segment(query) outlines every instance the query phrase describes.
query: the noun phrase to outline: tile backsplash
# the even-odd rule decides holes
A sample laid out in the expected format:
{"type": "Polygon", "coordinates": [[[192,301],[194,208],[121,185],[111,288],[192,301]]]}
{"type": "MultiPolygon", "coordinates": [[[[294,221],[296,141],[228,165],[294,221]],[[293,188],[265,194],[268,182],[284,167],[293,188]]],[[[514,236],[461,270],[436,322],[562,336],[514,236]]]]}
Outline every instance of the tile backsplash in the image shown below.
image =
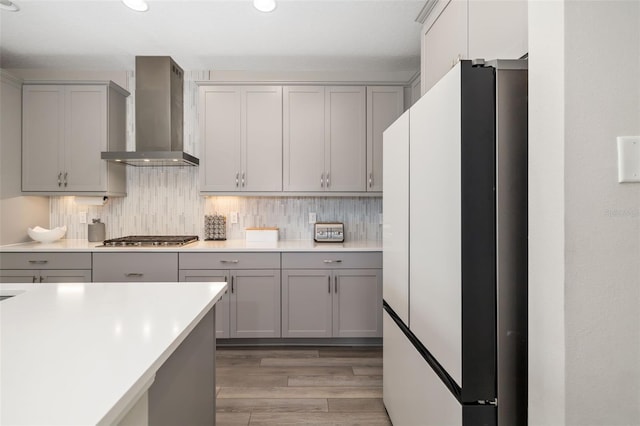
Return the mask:
{"type": "Polygon", "coordinates": [[[114,238],[129,235],[196,235],[204,239],[204,215],[217,213],[227,215],[227,239],[245,239],[245,227],[275,226],[280,228],[280,239],[312,239],[313,225],[308,223],[308,214],[315,211],[318,221],[332,221],[345,222],[346,241],[382,240],[382,228],[379,224],[379,215],[382,211],[382,199],[378,197],[248,197],[222,196],[204,197],[199,194],[198,167],[135,168],[130,166],[127,171],[127,197],[111,197],[104,206],[89,206],[76,204],[73,197],[50,197],[50,227],[67,225],[66,238],[87,239],[87,225],[80,222],[80,217],[86,212],[88,223],[94,218],[100,218],[106,225],[106,238],[114,238]],[[238,224],[230,224],[230,212],[238,212],[238,224]]]}

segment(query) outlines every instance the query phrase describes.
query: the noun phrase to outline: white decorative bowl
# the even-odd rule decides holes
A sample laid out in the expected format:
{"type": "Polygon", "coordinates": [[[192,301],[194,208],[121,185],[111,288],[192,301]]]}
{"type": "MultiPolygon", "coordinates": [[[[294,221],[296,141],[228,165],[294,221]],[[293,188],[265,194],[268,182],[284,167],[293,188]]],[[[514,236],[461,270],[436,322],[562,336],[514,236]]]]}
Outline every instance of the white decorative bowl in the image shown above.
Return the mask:
{"type": "Polygon", "coordinates": [[[44,243],[48,243],[53,242],[63,237],[67,230],[67,226],[57,227],[50,230],[46,229],[36,226],[36,227],[27,229],[28,234],[33,240],[38,241],[44,243]]]}

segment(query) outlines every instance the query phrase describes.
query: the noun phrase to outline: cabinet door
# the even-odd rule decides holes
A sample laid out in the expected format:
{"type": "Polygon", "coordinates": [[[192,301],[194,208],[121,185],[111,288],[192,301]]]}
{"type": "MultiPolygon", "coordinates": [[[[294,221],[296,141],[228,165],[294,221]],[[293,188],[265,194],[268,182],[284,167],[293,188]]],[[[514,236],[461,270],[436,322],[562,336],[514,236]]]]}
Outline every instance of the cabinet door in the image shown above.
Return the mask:
{"type": "Polygon", "coordinates": [[[93,278],[94,282],[178,282],[178,253],[152,253],[110,252],[108,253],[93,253],[93,278]]]}
{"type": "Polygon", "coordinates": [[[63,184],[64,191],[105,191],[107,183],[107,162],[101,159],[100,153],[107,150],[107,86],[66,86],[65,91],[65,130],[63,184]]]}
{"type": "Polygon", "coordinates": [[[33,270],[16,270],[2,269],[0,272],[0,283],[33,283],[38,282],[39,275],[39,271],[33,270]]]}
{"type": "Polygon", "coordinates": [[[229,86],[205,86],[200,88],[200,132],[202,149],[200,171],[201,191],[237,191],[241,189],[240,184],[241,164],[240,160],[241,146],[241,91],[239,87],[229,86]]]}
{"type": "Polygon", "coordinates": [[[404,91],[403,87],[391,86],[368,86],[367,92],[367,191],[383,191],[383,132],[402,114],[404,107],[404,91]]]}
{"type": "Polygon", "coordinates": [[[255,338],[280,337],[280,270],[238,270],[231,273],[230,318],[230,336],[238,338],[255,338]]]}
{"type": "Polygon", "coordinates": [[[242,88],[242,157],[241,178],[241,189],[247,191],[282,191],[282,86],[248,86],[242,88]]]}
{"type": "Polygon", "coordinates": [[[74,282],[79,283],[90,283],[92,275],[91,270],[40,270],[40,282],[47,283],[70,283],[74,282]]]}
{"type": "Polygon", "coordinates": [[[528,52],[528,9],[526,0],[485,0],[481,1],[470,1],[468,5],[469,11],[469,58],[504,59],[518,59],[528,52]]]}
{"type": "Polygon", "coordinates": [[[336,87],[326,87],[325,93],[325,189],[329,191],[366,191],[366,88],[362,86],[338,86],[336,87]]]}
{"type": "Polygon", "coordinates": [[[325,88],[321,86],[285,86],[283,90],[283,160],[284,164],[283,177],[283,191],[324,191],[325,187],[324,175],[325,171],[325,88]]]}
{"type": "Polygon", "coordinates": [[[332,337],[332,293],[331,270],[283,270],[282,285],[282,337],[332,337]]]}
{"type": "Polygon", "coordinates": [[[468,55],[468,41],[467,0],[451,0],[438,18],[428,30],[424,36],[423,45],[423,67],[421,76],[423,82],[422,95],[426,92],[461,59],[466,59],[468,55]]]}
{"type": "Polygon", "coordinates": [[[22,191],[63,191],[62,180],[64,169],[63,145],[65,138],[64,116],[65,112],[64,87],[51,85],[24,85],[23,91],[22,140],[22,191]]]}
{"type": "Polygon", "coordinates": [[[462,426],[462,407],[407,338],[385,311],[384,316],[383,364],[383,391],[384,405],[393,424],[400,425],[419,425],[462,426]]]}
{"type": "Polygon", "coordinates": [[[382,337],[382,275],[379,269],[369,270],[334,270],[333,275],[334,284],[333,309],[333,337],[382,337]]]}
{"type": "MultiPolygon", "coordinates": [[[[230,275],[230,271],[226,270],[180,270],[179,275],[179,282],[229,282],[230,275]]],[[[216,338],[229,338],[229,289],[227,289],[220,300],[215,305],[216,316],[215,320],[216,326],[216,338]]]]}

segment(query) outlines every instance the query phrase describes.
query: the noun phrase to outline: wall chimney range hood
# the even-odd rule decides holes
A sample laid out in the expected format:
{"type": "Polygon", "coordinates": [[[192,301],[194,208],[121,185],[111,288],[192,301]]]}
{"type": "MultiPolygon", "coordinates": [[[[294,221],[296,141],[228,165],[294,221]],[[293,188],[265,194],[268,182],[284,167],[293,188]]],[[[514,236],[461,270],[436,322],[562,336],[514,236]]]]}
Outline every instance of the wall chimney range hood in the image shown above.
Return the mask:
{"type": "Polygon", "coordinates": [[[199,159],[183,151],[183,70],[169,56],[137,56],[135,75],[136,82],[135,101],[135,122],[136,144],[135,151],[101,152],[101,158],[108,161],[135,166],[199,166],[199,159]]]}

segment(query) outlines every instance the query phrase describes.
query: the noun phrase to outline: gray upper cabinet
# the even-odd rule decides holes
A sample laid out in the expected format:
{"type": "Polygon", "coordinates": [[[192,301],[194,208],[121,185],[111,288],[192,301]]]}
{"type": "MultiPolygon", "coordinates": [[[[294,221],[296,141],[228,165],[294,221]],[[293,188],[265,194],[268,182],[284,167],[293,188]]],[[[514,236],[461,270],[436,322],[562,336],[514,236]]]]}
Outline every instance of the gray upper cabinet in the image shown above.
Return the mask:
{"type": "Polygon", "coordinates": [[[23,93],[22,191],[48,194],[109,195],[113,196],[126,195],[126,172],[123,165],[110,164],[101,159],[100,152],[111,150],[125,150],[126,99],[128,92],[111,82],[84,84],[47,84],[25,83],[23,93]]]}
{"type": "Polygon", "coordinates": [[[285,86],[283,90],[283,131],[284,191],[297,192],[364,192],[366,175],[366,88],[362,86],[285,86]]]}
{"type": "Polygon", "coordinates": [[[403,113],[404,107],[404,88],[400,86],[369,86],[367,89],[367,191],[374,192],[381,192],[383,187],[383,132],[403,113]]]}
{"type": "Polygon", "coordinates": [[[362,86],[337,86],[325,88],[325,177],[325,190],[335,192],[354,192],[365,191],[366,167],[366,88],[362,86]]]}
{"type": "Polygon", "coordinates": [[[325,155],[325,98],[324,87],[318,86],[284,86],[283,94],[283,191],[324,191],[325,155]]]}
{"type": "Polygon", "coordinates": [[[200,122],[203,151],[200,169],[201,192],[280,192],[282,188],[282,86],[201,86],[200,91],[200,122]]]}

